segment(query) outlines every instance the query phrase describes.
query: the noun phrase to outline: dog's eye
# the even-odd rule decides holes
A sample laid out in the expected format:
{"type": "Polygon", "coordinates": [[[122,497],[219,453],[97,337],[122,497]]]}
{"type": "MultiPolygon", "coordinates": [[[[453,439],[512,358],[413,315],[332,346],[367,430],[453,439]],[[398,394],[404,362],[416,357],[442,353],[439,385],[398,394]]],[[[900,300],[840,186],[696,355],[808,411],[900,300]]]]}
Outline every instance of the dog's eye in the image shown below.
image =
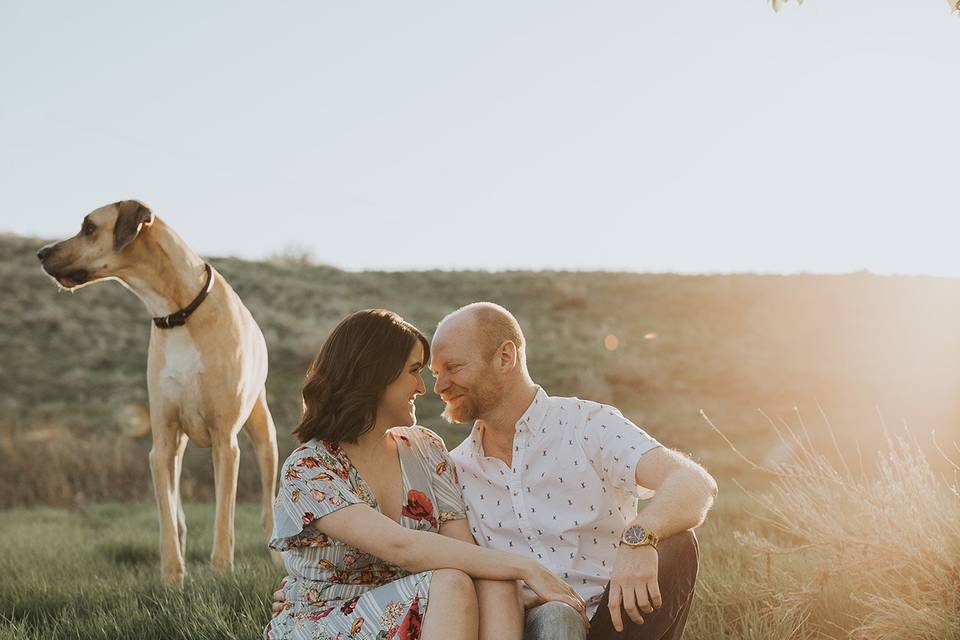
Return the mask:
{"type": "Polygon", "coordinates": [[[90,236],[95,232],[96,228],[94,224],[90,222],[85,222],[82,227],[82,234],[86,236],[90,236]]]}

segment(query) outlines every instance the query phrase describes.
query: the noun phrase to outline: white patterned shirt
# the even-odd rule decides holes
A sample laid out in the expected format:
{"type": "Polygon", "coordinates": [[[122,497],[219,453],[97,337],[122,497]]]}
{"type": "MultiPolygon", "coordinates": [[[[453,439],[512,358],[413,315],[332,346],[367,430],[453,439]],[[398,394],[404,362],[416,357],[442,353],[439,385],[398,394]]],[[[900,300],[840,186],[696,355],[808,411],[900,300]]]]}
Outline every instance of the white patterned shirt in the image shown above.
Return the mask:
{"type": "Polygon", "coordinates": [[[482,446],[482,430],[476,423],[469,437],[450,453],[457,466],[469,524],[478,545],[522,554],[537,560],[571,585],[587,603],[589,616],[593,615],[610,578],[613,562],[623,529],[637,516],[638,497],[647,497],[653,493],[635,484],[635,467],[642,454],[661,445],[611,406],[573,398],[550,397],[539,387],[533,402],[516,424],[511,468],[499,459],[486,456],[482,446]]]}

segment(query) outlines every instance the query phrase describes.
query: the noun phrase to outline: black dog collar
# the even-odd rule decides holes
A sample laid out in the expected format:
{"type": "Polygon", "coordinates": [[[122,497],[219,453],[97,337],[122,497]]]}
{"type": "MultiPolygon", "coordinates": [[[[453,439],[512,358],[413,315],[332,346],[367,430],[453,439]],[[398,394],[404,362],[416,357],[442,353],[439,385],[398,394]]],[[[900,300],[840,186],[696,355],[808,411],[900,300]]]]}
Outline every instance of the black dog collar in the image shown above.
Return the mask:
{"type": "Polygon", "coordinates": [[[184,325],[188,317],[197,309],[207,296],[211,290],[213,285],[213,276],[211,266],[205,262],[205,267],[207,280],[203,289],[188,306],[164,317],[154,317],[153,321],[156,327],[162,329],[168,329],[184,325]]]}

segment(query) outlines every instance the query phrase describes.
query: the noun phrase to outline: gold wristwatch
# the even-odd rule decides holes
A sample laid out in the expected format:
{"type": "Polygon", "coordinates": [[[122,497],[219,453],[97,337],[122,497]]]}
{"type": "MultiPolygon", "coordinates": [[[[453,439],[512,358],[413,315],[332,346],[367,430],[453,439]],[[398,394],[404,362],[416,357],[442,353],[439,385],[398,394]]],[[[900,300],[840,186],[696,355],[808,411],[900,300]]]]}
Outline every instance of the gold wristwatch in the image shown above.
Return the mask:
{"type": "Polygon", "coordinates": [[[627,528],[623,533],[620,540],[620,544],[634,548],[642,546],[652,546],[655,550],[659,542],[658,536],[652,532],[645,529],[643,526],[635,524],[627,528]]]}

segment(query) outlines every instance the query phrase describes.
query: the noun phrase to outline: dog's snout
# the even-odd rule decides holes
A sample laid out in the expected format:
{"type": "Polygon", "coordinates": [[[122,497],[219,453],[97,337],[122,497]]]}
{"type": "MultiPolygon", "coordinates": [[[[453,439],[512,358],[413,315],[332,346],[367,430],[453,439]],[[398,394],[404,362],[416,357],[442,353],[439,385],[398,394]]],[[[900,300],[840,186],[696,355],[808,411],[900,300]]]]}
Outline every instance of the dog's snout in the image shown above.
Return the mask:
{"type": "Polygon", "coordinates": [[[42,261],[51,253],[52,249],[52,245],[46,245],[40,249],[37,253],[38,259],[42,261]]]}

